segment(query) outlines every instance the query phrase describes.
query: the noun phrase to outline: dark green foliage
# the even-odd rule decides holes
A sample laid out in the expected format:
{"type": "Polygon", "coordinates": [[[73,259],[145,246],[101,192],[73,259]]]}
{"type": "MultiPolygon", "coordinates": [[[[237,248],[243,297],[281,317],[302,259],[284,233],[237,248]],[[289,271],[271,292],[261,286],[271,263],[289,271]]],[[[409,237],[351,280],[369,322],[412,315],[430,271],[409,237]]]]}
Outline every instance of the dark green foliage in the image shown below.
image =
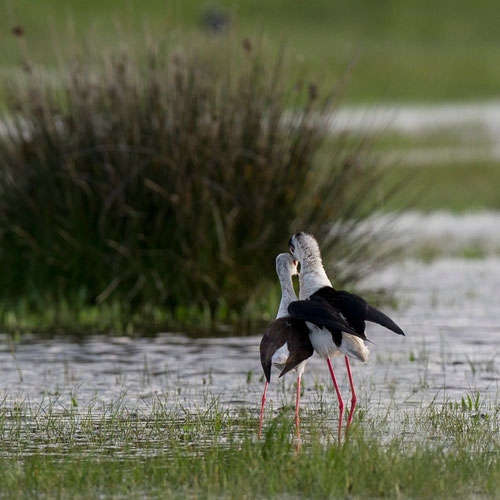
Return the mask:
{"type": "Polygon", "coordinates": [[[328,96],[320,96],[315,85],[285,80],[280,57],[271,69],[247,42],[241,52],[233,55],[219,47],[217,51],[164,52],[148,48],[141,57],[126,56],[98,58],[78,55],[61,71],[54,84],[29,67],[25,79],[11,85],[9,102],[10,118],[6,133],[0,136],[0,260],[0,302],[26,300],[34,305],[52,303],[99,304],[117,300],[125,310],[135,311],[145,305],[161,307],[182,318],[186,311],[205,311],[205,316],[227,319],[229,313],[247,317],[264,290],[275,284],[274,255],[287,250],[289,234],[302,228],[318,236],[326,255],[335,255],[336,273],[353,280],[362,270],[360,255],[369,262],[365,235],[346,241],[345,234],[372,211],[374,203],[364,204],[364,197],[373,187],[377,172],[369,163],[364,144],[345,137],[335,139],[335,154],[318,154],[324,138],[328,96]]]}

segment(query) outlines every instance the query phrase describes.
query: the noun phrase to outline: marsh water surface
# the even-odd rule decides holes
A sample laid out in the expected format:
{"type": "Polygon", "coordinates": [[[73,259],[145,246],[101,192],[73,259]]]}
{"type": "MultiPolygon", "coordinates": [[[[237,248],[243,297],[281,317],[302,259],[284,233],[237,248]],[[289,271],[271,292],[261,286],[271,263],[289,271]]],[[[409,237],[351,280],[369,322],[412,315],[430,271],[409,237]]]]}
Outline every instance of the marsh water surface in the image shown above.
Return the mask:
{"type": "MultiPolygon", "coordinates": [[[[423,227],[411,236],[421,244],[427,237],[444,246],[468,244],[468,232],[490,250],[480,259],[442,256],[430,262],[409,258],[398,261],[366,279],[363,287],[388,289],[397,299],[397,308],[385,308],[407,333],[407,337],[399,337],[375,325],[369,325],[367,335],[375,343],[370,346],[371,358],[367,364],[353,363],[354,380],[358,390],[359,408],[367,410],[384,409],[393,404],[403,410],[432,400],[440,402],[455,401],[480,390],[482,400],[497,404],[500,381],[500,317],[497,313],[500,278],[500,261],[497,244],[500,217],[492,214],[478,215],[475,223],[452,216],[414,216],[423,218],[411,227],[423,227]]],[[[10,407],[25,401],[41,407],[49,403],[63,409],[73,407],[84,409],[90,405],[95,410],[117,401],[130,408],[147,410],[155,399],[161,398],[167,406],[180,404],[185,408],[203,408],[209,394],[216,395],[224,406],[258,412],[263,382],[258,349],[261,332],[241,338],[235,330],[234,335],[221,338],[194,338],[179,332],[166,332],[142,338],[116,337],[93,335],[78,338],[57,334],[50,338],[41,338],[34,334],[25,334],[15,343],[7,333],[0,336],[0,401],[10,407]]],[[[315,355],[309,362],[304,378],[303,405],[323,402],[334,410],[337,406],[325,363],[315,355]]],[[[278,382],[274,372],[269,397],[274,409],[294,402],[293,373],[278,382]]],[[[343,360],[338,358],[333,362],[346,400],[351,399],[343,360]]],[[[394,230],[408,238],[408,220],[400,219],[394,230]]]]}

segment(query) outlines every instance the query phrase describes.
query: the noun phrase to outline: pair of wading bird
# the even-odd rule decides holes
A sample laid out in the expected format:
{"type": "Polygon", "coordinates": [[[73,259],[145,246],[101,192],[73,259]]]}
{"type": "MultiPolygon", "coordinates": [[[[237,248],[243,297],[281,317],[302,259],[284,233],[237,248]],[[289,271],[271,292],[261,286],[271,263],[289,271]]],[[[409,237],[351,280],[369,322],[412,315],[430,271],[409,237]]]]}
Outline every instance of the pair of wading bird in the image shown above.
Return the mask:
{"type": "Polygon", "coordinates": [[[304,232],[299,232],[291,237],[289,243],[290,254],[284,253],[276,257],[276,270],[282,287],[282,297],[276,319],[267,328],[261,341],[260,348],[261,361],[266,380],[262,401],[259,428],[259,439],[261,434],[265,401],[272,365],[281,369],[280,377],[292,369],[297,370],[297,389],[295,419],[297,438],[300,439],[299,414],[301,379],[308,359],[315,351],[326,360],[339,402],[340,412],[338,430],[338,438],[340,442],[344,409],[344,405],[330,359],[331,356],[344,355],[352,394],[351,405],[346,427],[346,435],[349,430],[357,400],[349,362],[349,356],[365,363],[368,359],[369,351],[363,342],[368,340],[365,335],[365,321],[375,322],[400,335],[405,335],[400,327],[385,314],[369,304],[361,297],[348,292],[334,289],[324,269],[318,244],[314,237],[304,232]],[[296,297],[291,277],[299,273],[299,301],[296,297]],[[296,268],[300,263],[300,273],[296,268]]]}

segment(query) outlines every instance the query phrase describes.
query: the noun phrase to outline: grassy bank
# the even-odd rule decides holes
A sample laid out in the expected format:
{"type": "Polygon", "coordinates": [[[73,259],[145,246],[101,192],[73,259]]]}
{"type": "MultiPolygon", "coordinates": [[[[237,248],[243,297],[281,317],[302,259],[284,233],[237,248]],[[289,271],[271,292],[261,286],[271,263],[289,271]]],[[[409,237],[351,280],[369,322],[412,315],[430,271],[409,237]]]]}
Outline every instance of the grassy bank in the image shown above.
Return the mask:
{"type": "Polygon", "coordinates": [[[57,496],[81,498],[97,496],[138,498],[144,496],[178,498],[192,497],[267,498],[284,495],[317,498],[348,496],[352,498],[396,497],[405,498],[461,498],[494,497],[500,487],[499,426],[498,410],[482,403],[477,398],[465,398],[461,403],[433,404],[416,409],[412,415],[386,413],[385,417],[358,413],[348,441],[340,447],[335,440],[335,424],[325,419],[335,408],[327,408],[325,412],[304,409],[302,415],[303,446],[297,454],[293,436],[293,409],[285,407],[280,415],[267,419],[263,441],[256,441],[257,416],[246,412],[235,413],[218,406],[217,400],[208,397],[206,409],[187,410],[181,405],[169,404],[159,397],[149,412],[123,409],[117,401],[106,407],[77,408],[76,402],[65,410],[47,405],[38,406],[23,402],[13,405],[3,403],[0,409],[0,491],[3,498],[24,498],[36,496],[57,496]],[[401,422],[395,428],[391,419],[401,422]]]}
{"type": "MultiPolygon", "coordinates": [[[[477,3],[447,0],[414,2],[408,0],[397,2],[335,1],[319,0],[314,3],[254,0],[220,0],[217,4],[227,18],[230,26],[240,39],[263,30],[267,35],[270,49],[275,49],[285,40],[295,56],[289,67],[291,71],[308,69],[321,76],[322,81],[336,79],[351,62],[357,61],[346,98],[353,101],[407,100],[428,101],[495,98],[499,95],[500,71],[497,63],[500,52],[500,42],[496,20],[500,14],[498,2],[487,0],[477,3]]],[[[179,44],[193,36],[212,36],[201,23],[207,12],[207,4],[194,0],[149,1],[146,5],[136,0],[127,1],[126,8],[120,0],[101,2],[68,2],[43,0],[35,3],[25,0],[5,3],[0,9],[0,60],[4,71],[10,71],[19,60],[24,47],[19,48],[10,28],[17,25],[24,28],[26,41],[33,58],[50,68],[56,61],[55,49],[60,43],[60,35],[68,32],[68,19],[72,19],[72,31],[82,38],[88,37],[100,47],[117,46],[119,42],[116,32],[125,32],[130,41],[140,39],[144,30],[153,38],[168,38],[179,44]]]]}
{"type": "Polygon", "coordinates": [[[57,332],[81,336],[98,332],[116,335],[148,335],[163,331],[181,331],[193,336],[251,335],[258,331],[263,331],[268,323],[275,317],[281,295],[279,284],[273,283],[259,301],[252,304],[244,314],[228,308],[219,308],[215,313],[208,308],[202,308],[194,306],[180,306],[174,309],[169,309],[161,305],[144,303],[132,308],[118,300],[111,300],[101,304],[89,304],[83,296],[68,300],[55,300],[45,296],[31,297],[27,299],[21,297],[15,301],[9,300],[0,306],[0,323],[2,331],[17,335],[32,331],[40,335],[52,335],[57,332]]]}

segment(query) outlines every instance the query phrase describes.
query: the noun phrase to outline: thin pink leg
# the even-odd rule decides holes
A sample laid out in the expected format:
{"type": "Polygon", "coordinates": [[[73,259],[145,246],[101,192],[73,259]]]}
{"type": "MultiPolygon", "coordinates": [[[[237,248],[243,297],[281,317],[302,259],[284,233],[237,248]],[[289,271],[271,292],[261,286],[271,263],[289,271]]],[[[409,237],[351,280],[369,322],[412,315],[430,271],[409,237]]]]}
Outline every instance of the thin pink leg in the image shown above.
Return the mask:
{"type": "Polygon", "coordinates": [[[264,407],[266,399],[266,395],[268,386],[268,382],[266,379],[265,386],[262,398],[262,403],[260,417],[259,430],[258,435],[259,440],[261,436],[261,434],[263,421],[264,407]]]}
{"type": "Polygon", "coordinates": [[[351,422],[356,405],[357,399],[354,387],[349,361],[347,356],[345,356],[345,360],[348,373],[349,380],[351,388],[352,395],[350,412],[349,413],[348,420],[346,428],[346,435],[347,435],[351,422]]]}
{"type": "Polygon", "coordinates": [[[337,395],[339,402],[339,407],[340,411],[339,422],[338,435],[339,443],[341,440],[341,432],[343,415],[344,409],[344,405],[338,385],[336,380],[331,362],[329,358],[327,358],[327,362],[330,372],[334,385],[337,395]]]}
{"type": "Polygon", "coordinates": [[[297,439],[300,440],[300,432],[299,425],[300,421],[299,414],[300,396],[301,386],[301,375],[298,375],[297,382],[297,388],[296,403],[295,420],[297,436],[297,439]]]}

